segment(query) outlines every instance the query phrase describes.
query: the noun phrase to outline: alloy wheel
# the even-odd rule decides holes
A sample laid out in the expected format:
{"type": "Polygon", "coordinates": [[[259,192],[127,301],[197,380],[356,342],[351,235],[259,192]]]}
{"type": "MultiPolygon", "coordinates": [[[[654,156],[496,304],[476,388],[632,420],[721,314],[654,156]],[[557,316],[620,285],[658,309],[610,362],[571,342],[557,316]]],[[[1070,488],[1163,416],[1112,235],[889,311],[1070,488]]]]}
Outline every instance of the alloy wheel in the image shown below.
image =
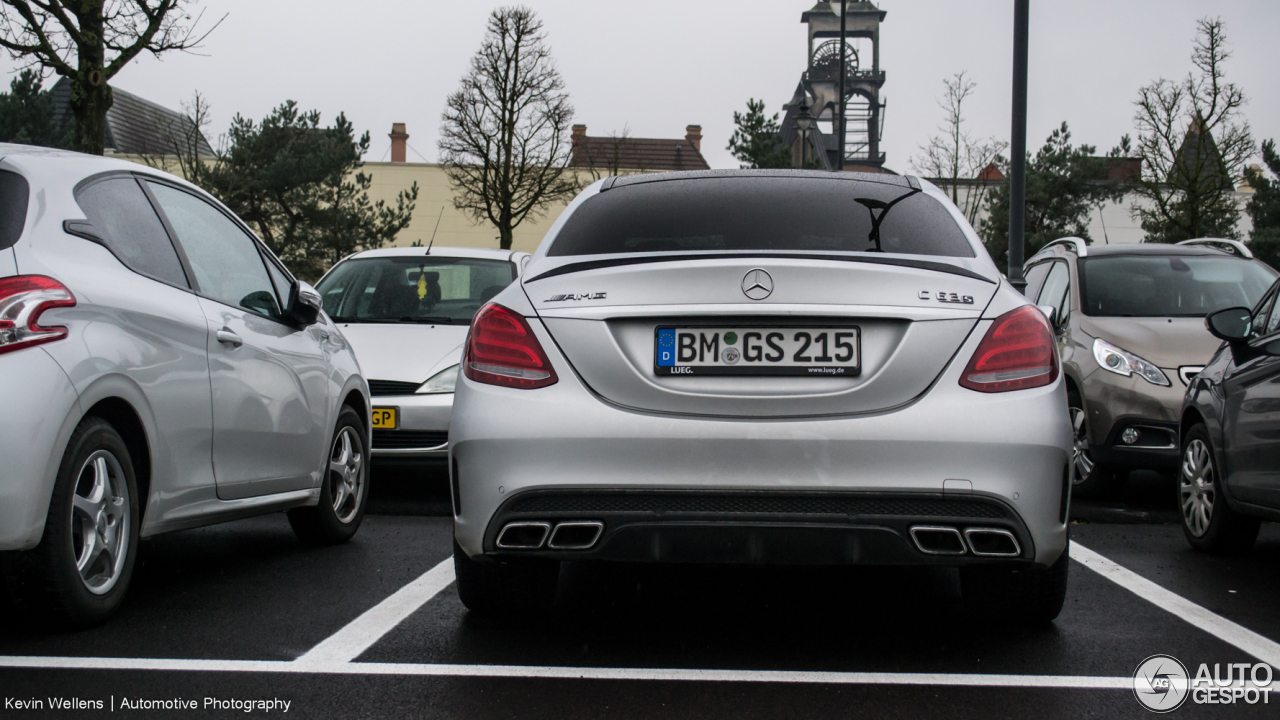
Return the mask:
{"type": "Polygon", "coordinates": [[[1088,480],[1094,471],[1096,464],[1091,455],[1090,448],[1085,420],[1086,416],[1083,408],[1070,407],[1069,412],[1073,430],[1072,462],[1075,470],[1073,482],[1078,484],[1088,480]]]}
{"type": "Polygon", "coordinates": [[[87,589],[96,596],[106,594],[116,585],[122,573],[129,550],[130,534],[130,505],[127,481],[118,459],[110,451],[98,450],[89,456],[79,473],[72,501],[72,546],[78,572],[87,589]]]}
{"type": "Polygon", "coordinates": [[[352,427],[344,425],[336,438],[331,452],[329,466],[329,480],[334,512],[338,520],[345,524],[351,522],[359,510],[365,486],[363,442],[352,427]]]}
{"type": "Polygon", "coordinates": [[[1180,475],[1180,501],[1184,523],[1193,536],[1200,537],[1206,533],[1212,520],[1216,493],[1216,487],[1212,457],[1209,449],[1203,441],[1197,438],[1190,441],[1184,454],[1180,475]]]}

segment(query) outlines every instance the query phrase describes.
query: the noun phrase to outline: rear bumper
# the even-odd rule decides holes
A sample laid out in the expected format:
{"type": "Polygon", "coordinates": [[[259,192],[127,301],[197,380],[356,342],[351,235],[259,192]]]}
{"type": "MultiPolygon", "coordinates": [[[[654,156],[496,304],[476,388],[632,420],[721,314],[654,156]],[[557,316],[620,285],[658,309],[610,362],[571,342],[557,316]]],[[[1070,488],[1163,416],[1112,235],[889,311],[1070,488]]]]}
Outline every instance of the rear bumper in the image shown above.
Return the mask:
{"type": "MultiPolygon", "coordinates": [[[[872,415],[802,419],[717,419],[635,412],[607,403],[590,392],[558,356],[552,359],[561,382],[532,392],[481,385],[461,377],[450,432],[457,543],[470,557],[498,552],[491,542],[514,498],[533,490],[597,492],[623,490],[684,492],[862,494],[944,500],[982,498],[1004,506],[1011,526],[1020,526],[1027,560],[1043,566],[1054,562],[1066,546],[1066,473],[1072,440],[1063,384],[1012,393],[986,394],[962,389],[957,382],[963,363],[953,363],[924,397],[895,411],[872,415]]],[[[861,550],[829,550],[844,562],[872,562],[869,547],[885,547],[874,562],[962,562],[956,558],[928,559],[905,543],[904,522],[941,520],[927,515],[869,519],[865,513],[844,512],[837,516],[770,514],[621,519],[617,528],[609,517],[599,546],[602,557],[699,559],[752,558],[751,543],[766,543],[759,561],[773,561],[773,546],[792,542],[785,537],[818,537],[823,548],[853,536],[861,550]],[[797,535],[775,532],[779,525],[804,531],[797,535]],[[668,538],[686,538],[669,546],[694,550],[665,550],[668,538]],[[713,550],[722,542],[731,549],[723,557],[713,550]]],[[[969,358],[980,337],[974,337],[957,354],[969,358]]],[[[791,562],[816,552],[781,553],[791,562]]],[[[950,518],[958,527],[966,518],[950,518]]]]}
{"type": "Polygon", "coordinates": [[[4,412],[0,413],[0,457],[4,461],[0,472],[0,551],[30,549],[38,544],[42,535],[54,484],[64,445],[78,417],[76,392],[63,370],[44,349],[36,347],[0,356],[0,397],[4,397],[4,412]]]}

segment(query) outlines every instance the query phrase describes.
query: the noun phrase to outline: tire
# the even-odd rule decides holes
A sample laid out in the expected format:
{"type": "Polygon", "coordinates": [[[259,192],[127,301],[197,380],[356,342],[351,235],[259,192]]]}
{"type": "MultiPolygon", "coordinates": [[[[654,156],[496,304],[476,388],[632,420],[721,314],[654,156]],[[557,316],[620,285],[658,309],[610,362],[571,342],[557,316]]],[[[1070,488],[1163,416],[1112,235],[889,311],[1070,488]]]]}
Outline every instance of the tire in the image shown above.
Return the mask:
{"type": "Polygon", "coordinates": [[[369,469],[366,432],[360,415],[348,406],[344,406],[337,419],[321,486],[320,500],[316,506],[296,508],[288,512],[289,522],[297,537],[305,543],[319,546],[340,544],[348,541],[355,535],[362,521],[368,499],[369,469]]]}
{"type": "Polygon", "coordinates": [[[1076,389],[1072,388],[1068,392],[1068,408],[1073,431],[1072,470],[1072,491],[1075,496],[1086,498],[1098,497],[1117,482],[1118,473],[1115,468],[1095,461],[1089,447],[1089,442],[1087,412],[1081,396],[1076,389]]]}
{"type": "Polygon", "coordinates": [[[16,605],[42,616],[56,626],[82,628],[102,623],[118,610],[127,591],[135,564],[140,519],[137,485],[132,460],[123,439],[107,421],[93,416],[84,418],[72,434],[59,467],[41,541],[35,549],[5,557],[5,583],[16,605]]]}
{"type": "Polygon", "coordinates": [[[1039,624],[1051,622],[1059,615],[1063,607],[1068,585],[1069,563],[1069,545],[1053,565],[1047,568],[1012,569],[995,565],[973,565],[960,567],[961,589],[964,603],[970,614],[985,620],[1016,624],[1039,624]]]}
{"type": "Polygon", "coordinates": [[[473,561],[454,540],[453,552],[457,590],[461,601],[470,611],[500,615],[523,615],[547,611],[554,602],[558,581],[559,561],[540,559],[485,563],[473,561]]]}
{"type": "Polygon", "coordinates": [[[1199,423],[1189,429],[1182,443],[1182,459],[1178,473],[1178,504],[1182,527],[1187,540],[1195,549],[1207,552],[1224,553],[1245,552],[1253,546],[1260,528],[1260,520],[1239,513],[1232,509],[1221,491],[1221,478],[1214,456],[1212,443],[1206,425],[1199,423]]]}

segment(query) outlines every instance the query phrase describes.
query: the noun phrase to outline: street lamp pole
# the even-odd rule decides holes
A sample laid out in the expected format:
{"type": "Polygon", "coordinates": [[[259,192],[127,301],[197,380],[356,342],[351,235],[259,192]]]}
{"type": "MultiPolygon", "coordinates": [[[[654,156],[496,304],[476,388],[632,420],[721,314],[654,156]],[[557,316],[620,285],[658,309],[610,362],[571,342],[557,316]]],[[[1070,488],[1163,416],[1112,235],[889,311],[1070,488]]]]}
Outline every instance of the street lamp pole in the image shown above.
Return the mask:
{"type": "Polygon", "coordinates": [[[845,0],[830,3],[833,9],[838,5],[840,17],[840,54],[838,116],[838,122],[839,128],[837,170],[844,170],[845,154],[846,124],[845,117],[846,101],[845,97],[846,87],[846,7],[845,0]]]}
{"type": "Polygon", "coordinates": [[[1014,0],[1014,45],[1011,142],[1009,231],[1008,236],[1008,277],[1011,284],[1021,292],[1025,291],[1026,283],[1023,274],[1025,239],[1025,172],[1028,68],[1028,26],[1029,0],[1014,0]]]}

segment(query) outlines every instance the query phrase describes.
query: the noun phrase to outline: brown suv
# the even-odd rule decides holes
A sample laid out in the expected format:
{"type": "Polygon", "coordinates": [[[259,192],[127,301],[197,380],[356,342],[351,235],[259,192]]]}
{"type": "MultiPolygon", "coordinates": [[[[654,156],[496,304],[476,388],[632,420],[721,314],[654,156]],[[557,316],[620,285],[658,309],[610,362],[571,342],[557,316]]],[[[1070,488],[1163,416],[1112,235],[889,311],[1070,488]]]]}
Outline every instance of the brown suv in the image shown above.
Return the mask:
{"type": "Polygon", "coordinates": [[[1069,410],[1075,433],[1073,491],[1082,495],[1095,494],[1118,475],[1134,468],[1169,469],[1177,466],[1179,414],[1185,389],[1221,344],[1204,326],[1206,314],[1233,306],[1253,307],[1270,286],[1278,273],[1257,259],[1240,242],[1214,239],[1192,240],[1177,244],[1088,245],[1078,237],[1052,241],[1026,262],[1027,295],[1049,315],[1056,332],[1063,370],[1067,380],[1069,410]]]}

